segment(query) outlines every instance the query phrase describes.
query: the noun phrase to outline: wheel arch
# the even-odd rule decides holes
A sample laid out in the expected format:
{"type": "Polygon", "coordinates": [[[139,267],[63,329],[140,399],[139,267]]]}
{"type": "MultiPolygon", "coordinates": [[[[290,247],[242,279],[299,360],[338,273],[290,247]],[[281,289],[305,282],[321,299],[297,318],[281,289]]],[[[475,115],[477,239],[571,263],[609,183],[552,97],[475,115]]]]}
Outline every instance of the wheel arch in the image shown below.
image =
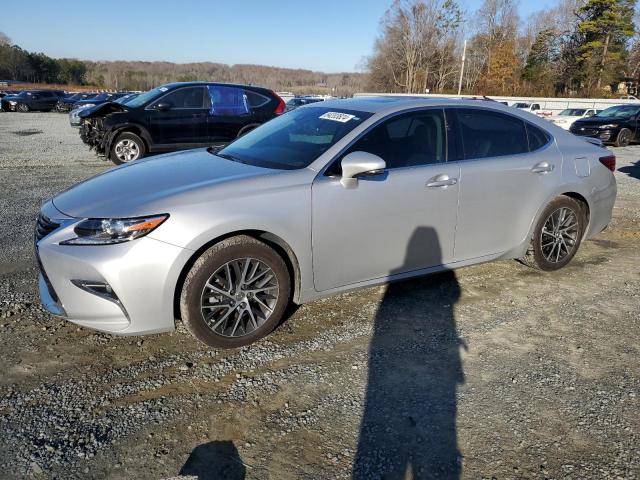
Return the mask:
{"type": "Polygon", "coordinates": [[[196,250],[189,258],[183,267],[179,275],[174,290],[173,298],[174,318],[180,318],[180,297],[185,278],[198,258],[209,248],[218,243],[229,238],[242,235],[246,235],[261,241],[273,248],[283,259],[289,272],[292,282],[292,299],[294,303],[300,303],[301,281],[300,269],[298,259],[294,251],[286,241],[277,235],[267,231],[246,229],[229,232],[219,236],[209,241],[196,250]]]}
{"type": "Polygon", "coordinates": [[[127,124],[114,128],[109,137],[108,145],[105,146],[105,152],[110,152],[112,147],[113,143],[120,134],[125,133],[131,133],[136,135],[140,137],[144,144],[145,152],[148,154],[151,143],[151,138],[145,128],[139,125],[135,124],[127,124]]]}

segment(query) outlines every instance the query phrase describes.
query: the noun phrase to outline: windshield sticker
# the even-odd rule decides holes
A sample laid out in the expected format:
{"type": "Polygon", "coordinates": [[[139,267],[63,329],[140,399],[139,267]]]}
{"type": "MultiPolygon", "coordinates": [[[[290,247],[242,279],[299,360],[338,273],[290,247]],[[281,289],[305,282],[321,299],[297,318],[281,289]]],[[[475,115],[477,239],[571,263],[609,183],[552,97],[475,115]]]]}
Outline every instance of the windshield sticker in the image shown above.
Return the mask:
{"type": "Polygon", "coordinates": [[[169,90],[168,89],[167,87],[159,87],[159,89],[161,92],[165,92],[169,90]]]}
{"type": "Polygon", "coordinates": [[[356,116],[339,112],[326,112],[318,118],[325,119],[345,123],[354,118],[356,116]]]}

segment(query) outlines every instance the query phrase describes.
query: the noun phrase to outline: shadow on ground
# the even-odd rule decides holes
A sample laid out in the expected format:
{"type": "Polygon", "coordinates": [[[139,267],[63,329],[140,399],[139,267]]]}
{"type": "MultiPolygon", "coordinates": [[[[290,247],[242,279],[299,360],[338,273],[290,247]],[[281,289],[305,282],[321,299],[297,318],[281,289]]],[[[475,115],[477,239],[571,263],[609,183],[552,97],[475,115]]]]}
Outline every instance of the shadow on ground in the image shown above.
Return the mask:
{"type": "Polygon", "coordinates": [[[241,480],[245,478],[246,470],[244,465],[235,446],[232,441],[211,441],[195,448],[180,471],[181,476],[195,477],[199,480],[241,480]]]}
{"type": "MultiPolygon", "coordinates": [[[[353,471],[353,479],[394,479],[459,478],[461,459],[457,444],[456,425],[456,387],[464,381],[459,349],[462,344],[457,334],[453,308],[460,295],[460,288],[453,271],[389,285],[376,315],[373,335],[369,349],[368,374],[365,403],[353,471]]],[[[417,230],[410,240],[405,258],[405,266],[396,271],[403,272],[418,259],[437,265],[441,263],[441,250],[435,229],[423,227],[417,230]]]]}

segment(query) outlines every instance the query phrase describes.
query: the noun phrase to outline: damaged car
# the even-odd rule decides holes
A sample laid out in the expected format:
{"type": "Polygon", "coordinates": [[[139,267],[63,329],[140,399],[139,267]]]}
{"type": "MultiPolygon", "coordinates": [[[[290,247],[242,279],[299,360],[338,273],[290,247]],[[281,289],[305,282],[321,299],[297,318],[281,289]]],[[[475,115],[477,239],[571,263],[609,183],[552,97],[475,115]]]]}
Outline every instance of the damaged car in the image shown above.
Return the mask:
{"type": "Polygon", "coordinates": [[[100,155],[108,158],[116,164],[124,164],[138,159],[149,153],[174,151],[230,142],[285,111],[285,102],[272,91],[264,88],[252,86],[202,82],[181,82],[163,85],[140,95],[125,103],[110,102],[78,112],[81,120],[80,135],[84,143],[100,155]]]}

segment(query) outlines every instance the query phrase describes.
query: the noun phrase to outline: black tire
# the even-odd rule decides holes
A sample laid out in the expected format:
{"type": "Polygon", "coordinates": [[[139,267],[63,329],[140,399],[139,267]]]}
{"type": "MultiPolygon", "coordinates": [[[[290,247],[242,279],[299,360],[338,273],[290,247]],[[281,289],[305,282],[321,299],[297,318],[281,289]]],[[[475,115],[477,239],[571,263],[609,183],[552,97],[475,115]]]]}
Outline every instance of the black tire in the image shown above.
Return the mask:
{"type": "MultiPolygon", "coordinates": [[[[542,213],[535,227],[531,243],[527,252],[524,257],[518,260],[528,266],[545,271],[552,271],[557,270],[567,265],[575,255],[580,245],[582,237],[584,233],[587,221],[583,205],[575,199],[565,196],[559,196],[549,203],[542,213]],[[550,251],[550,243],[553,237],[547,233],[543,233],[543,229],[550,219],[552,215],[557,215],[561,209],[568,209],[575,217],[575,240],[570,249],[564,256],[557,261],[549,260],[548,258],[550,251]]],[[[560,244],[555,252],[559,251],[562,252],[560,244]]],[[[565,244],[570,243],[565,237],[565,244]]],[[[553,257],[554,250],[551,250],[551,257],[553,257]]]]}
{"type": "Polygon", "coordinates": [[[626,128],[622,128],[618,134],[616,138],[615,145],[617,147],[625,147],[629,145],[631,141],[632,135],[631,131],[630,130],[626,128]]]}
{"type": "Polygon", "coordinates": [[[112,143],[109,154],[109,158],[114,164],[119,165],[140,159],[145,156],[146,150],[144,142],[138,135],[130,132],[125,132],[118,135],[112,143]],[[139,153],[136,157],[126,161],[124,158],[120,158],[122,154],[116,151],[119,145],[119,143],[125,141],[132,142],[139,153]]]}
{"type": "Polygon", "coordinates": [[[25,113],[30,111],[30,109],[28,105],[23,103],[18,103],[16,106],[16,111],[18,112],[25,113]]]}
{"type": "Polygon", "coordinates": [[[261,241],[245,235],[241,235],[221,241],[204,252],[196,261],[185,278],[180,297],[180,306],[181,318],[193,335],[202,342],[212,347],[223,348],[234,348],[250,344],[269,334],[280,322],[290,302],[291,290],[291,280],[286,264],[279,254],[273,249],[261,241]],[[202,310],[202,297],[205,286],[215,272],[229,262],[245,258],[250,258],[261,262],[270,268],[277,280],[278,297],[271,313],[262,324],[248,333],[237,336],[225,336],[215,331],[207,325],[202,310]]]}

